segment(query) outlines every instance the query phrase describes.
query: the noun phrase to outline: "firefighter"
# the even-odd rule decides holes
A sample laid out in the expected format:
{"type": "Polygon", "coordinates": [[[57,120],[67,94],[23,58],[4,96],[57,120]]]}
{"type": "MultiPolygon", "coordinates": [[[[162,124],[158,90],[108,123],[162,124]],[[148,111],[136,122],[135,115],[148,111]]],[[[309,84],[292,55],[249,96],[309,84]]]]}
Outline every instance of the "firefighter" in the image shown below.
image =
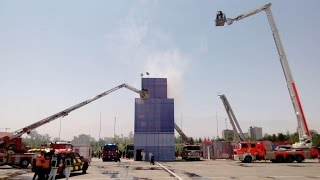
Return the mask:
{"type": "Polygon", "coordinates": [[[45,153],[44,158],[45,159],[43,164],[43,168],[44,178],[47,179],[48,179],[48,178],[50,171],[50,157],[48,153],[45,153]]]}
{"type": "Polygon", "coordinates": [[[122,151],[118,150],[116,156],[117,154],[117,161],[121,162],[121,152],[122,151]]]}
{"type": "Polygon", "coordinates": [[[35,164],[35,173],[33,177],[33,180],[35,180],[36,176],[38,176],[38,180],[44,180],[44,177],[43,164],[45,161],[44,156],[44,152],[42,151],[40,155],[37,156],[35,164]]]}
{"type": "Polygon", "coordinates": [[[56,175],[58,170],[58,168],[62,166],[62,161],[60,156],[59,155],[59,151],[57,150],[56,149],[51,159],[50,166],[51,164],[51,170],[49,175],[48,180],[51,180],[52,177],[52,180],[55,180],[56,175]]]}
{"type": "Polygon", "coordinates": [[[72,158],[70,150],[69,149],[66,153],[64,160],[64,172],[66,179],[67,180],[68,180],[70,175],[71,171],[70,167],[72,167],[72,158]]]}
{"type": "Polygon", "coordinates": [[[150,164],[154,165],[154,157],[153,153],[149,152],[149,154],[150,164]]]}

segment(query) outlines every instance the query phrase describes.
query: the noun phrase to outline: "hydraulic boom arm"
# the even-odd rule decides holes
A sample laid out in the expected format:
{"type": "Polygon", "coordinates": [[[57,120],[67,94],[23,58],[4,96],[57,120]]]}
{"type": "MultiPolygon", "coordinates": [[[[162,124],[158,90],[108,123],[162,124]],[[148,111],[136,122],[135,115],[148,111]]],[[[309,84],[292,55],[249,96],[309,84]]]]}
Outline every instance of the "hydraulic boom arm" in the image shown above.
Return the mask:
{"type": "Polygon", "coordinates": [[[223,103],[225,108],[231,124],[233,128],[234,134],[234,135],[242,141],[246,140],[245,139],[244,135],[237,120],[235,115],[234,114],[232,109],[225,95],[219,95],[221,100],[222,100],[223,103]],[[239,131],[239,132],[238,134],[237,127],[239,131]]]}
{"type": "Polygon", "coordinates": [[[180,135],[182,139],[185,143],[188,143],[193,144],[194,143],[191,138],[187,137],[185,134],[179,127],[175,122],[174,125],[174,126],[176,130],[180,135]]]}
{"type": "Polygon", "coordinates": [[[66,116],[71,112],[94,101],[113,92],[122,88],[126,88],[135,92],[139,94],[141,99],[147,99],[149,96],[148,91],[144,89],[140,90],[137,89],[127,84],[122,84],[120,85],[115,87],[96,96],[73,106],[55,114],[48,117],[30,125],[16,131],[10,136],[8,138],[8,136],[0,138],[0,144],[1,144],[10,140],[21,136],[26,133],[28,133],[33,130],[58,118],[66,116]]]}
{"type": "Polygon", "coordinates": [[[240,15],[235,18],[226,18],[224,14],[220,11],[218,11],[216,22],[216,26],[222,26],[226,23],[229,25],[236,21],[238,21],[250,16],[258,13],[264,11],[266,12],[271,29],[278,53],[280,58],[280,62],[284,73],[287,84],[288,90],[290,95],[297,119],[298,125],[298,129],[300,141],[299,143],[294,144],[294,147],[299,148],[311,148],[312,144],[311,139],[312,138],[306,121],[300,100],[298,94],[292,75],[287,59],[286,55],[283,48],[279,33],[276,26],[271,10],[271,2],[257,9],[252,10],[246,13],[240,15]]]}

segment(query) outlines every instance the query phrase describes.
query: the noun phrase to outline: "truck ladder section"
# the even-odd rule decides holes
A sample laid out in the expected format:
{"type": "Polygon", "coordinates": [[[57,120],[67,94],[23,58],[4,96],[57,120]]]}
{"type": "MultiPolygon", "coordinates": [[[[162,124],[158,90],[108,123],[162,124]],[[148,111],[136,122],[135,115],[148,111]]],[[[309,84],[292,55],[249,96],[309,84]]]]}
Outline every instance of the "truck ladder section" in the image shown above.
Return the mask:
{"type": "Polygon", "coordinates": [[[293,106],[297,120],[298,126],[299,142],[297,142],[292,146],[295,148],[312,148],[312,137],[307,124],[306,120],[295,84],[293,78],[289,65],[280,37],[279,33],[276,26],[271,10],[271,2],[262,6],[261,7],[240,15],[235,18],[226,18],[224,13],[218,11],[216,22],[216,26],[222,26],[226,23],[230,25],[237,21],[241,20],[245,18],[261,12],[265,11],[266,13],[273,37],[278,53],[283,72],[286,80],[287,86],[289,93],[293,106]]]}
{"type": "Polygon", "coordinates": [[[187,143],[193,144],[194,143],[191,138],[187,137],[185,134],[179,127],[175,122],[174,125],[174,126],[176,130],[179,134],[184,142],[187,143]]]}
{"type": "Polygon", "coordinates": [[[11,139],[18,138],[16,137],[21,137],[23,134],[28,133],[33,130],[56,119],[62,117],[66,116],[71,112],[94,101],[111,93],[122,88],[126,88],[139,94],[141,99],[147,99],[149,96],[148,91],[145,89],[140,90],[133,87],[129,85],[124,83],[100,94],[73,106],[55,114],[48,117],[30,125],[16,131],[10,136],[7,136],[0,138],[0,144],[4,144],[2,143],[7,142],[11,139]]]}
{"type": "Polygon", "coordinates": [[[235,115],[234,114],[232,109],[225,95],[223,94],[221,95],[219,95],[224,105],[226,112],[228,116],[234,132],[234,134],[239,140],[244,141],[245,139],[244,135],[237,120],[235,115]],[[237,129],[238,127],[238,131],[237,129]]]}

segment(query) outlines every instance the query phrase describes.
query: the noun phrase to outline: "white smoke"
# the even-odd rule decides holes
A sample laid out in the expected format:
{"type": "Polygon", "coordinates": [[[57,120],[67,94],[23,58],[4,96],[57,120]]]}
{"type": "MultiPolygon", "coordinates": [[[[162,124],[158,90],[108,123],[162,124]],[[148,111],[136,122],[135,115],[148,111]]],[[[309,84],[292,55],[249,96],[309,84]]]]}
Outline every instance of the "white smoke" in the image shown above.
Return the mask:
{"type": "MultiPolygon", "coordinates": [[[[156,26],[153,26],[150,16],[151,12],[147,11],[144,12],[138,11],[133,7],[128,15],[111,31],[105,34],[107,54],[113,56],[111,58],[123,63],[122,65],[128,65],[132,71],[127,73],[141,73],[148,72],[151,74],[147,77],[160,78],[167,78],[168,82],[168,98],[175,98],[175,104],[179,103],[181,96],[183,75],[187,68],[188,58],[183,52],[179,51],[177,46],[172,37],[166,32],[156,26]]],[[[153,3],[149,4],[150,3],[141,2],[141,6],[153,7],[153,3]]]]}
{"type": "Polygon", "coordinates": [[[168,84],[168,98],[173,98],[175,99],[175,103],[179,103],[179,102],[181,98],[182,84],[182,80],[184,73],[187,68],[188,60],[189,59],[177,50],[168,50],[168,51],[149,54],[149,55],[146,60],[146,65],[145,69],[149,72],[151,77],[154,77],[167,78],[168,84]]]}

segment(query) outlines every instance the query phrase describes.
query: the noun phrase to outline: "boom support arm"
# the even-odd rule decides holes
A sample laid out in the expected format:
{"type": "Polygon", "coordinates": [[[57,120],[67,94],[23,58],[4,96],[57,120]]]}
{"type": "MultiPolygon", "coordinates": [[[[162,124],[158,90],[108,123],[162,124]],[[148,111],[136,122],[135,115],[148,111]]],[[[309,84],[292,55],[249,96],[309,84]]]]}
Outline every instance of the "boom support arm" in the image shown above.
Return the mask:
{"type": "Polygon", "coordinates": [[[129,85],[124,83],[100,94],[94,97],[84,101],[71,107],[64,110],[48,117],[30,125],[16,131],[9,137],[8,136],[0,138],[0,144],[1,144],[12,139],[19,137],[26,133],[31,133],[29,132],[33,130],[56,119],[62,117],[66,116],[71,112],[94,101],[111,93],[122,88],[126,88],[139,94],[141,99],[147,99],[149,96],[148,91],[144,89],[140,90],[137,89],[129,85]]]}
{"type": "Polygon", "coordinates": [[[257,9],[249,11],[250,12],[245,13],[240,15],[235,18],[227,18],[227,20],[226,21],[228,25],[231,25],[234,21],[238,21],[250,16],[251,16],[258,13],[262,11],[266,11],[267,8],[268,10],[271,6],[271,3],[267,3],[269,4],[266,4],[263,6],[257,9]]]}
{"type": "Polygon", "coordinates": [[[252,10],[248,12],[238,16],[235,18],[225,18],[225,16],[220,10],[217,16],[216,22],[216,26],[222,26],[226,23],[230,26],[234,21],[238,21],[250,16],[256,14],[260,12],[265,11],[272,31],[273,36],[279,56],[281,65],[284,73],[287,84],[287,86],[290,96],[295,112],[297,119],[300,142],[295,144],[295,147],[303,147],[311,148],[312,144],[311,139],[312,137],[308,127],[302,107],[299,97],[292,75],[287,59],[286,55],[283,48],[279,33],[276,26],[271,10],[271,2],[257,9],[252,10]]]}
{"type": "Polygon", "coordinates": [[[225,95],[219,95],[221,100],[222,100],[223,103],[226,110],[226,112],[229,118],[231,124],[233,128],[234,134],[237,137],[235,138],[239,138],[242,141],[246,140],[245,139],[244,135],[237,120],[235,115],[234,114],[232,109],[225,95]],[[239,130],[239,132],[237,131],[239,130]],[[237,129],[238,127],[238,130],[237,129]]]}
{"type": "Polygon", "coordinates": [[[176,130],[180,135],[182,139],[185,143],[188,143],[193,144],[194,143],[192,139],[186,136],[185,134],[175,122],[174,125],[174,126],[176,130]]]}

